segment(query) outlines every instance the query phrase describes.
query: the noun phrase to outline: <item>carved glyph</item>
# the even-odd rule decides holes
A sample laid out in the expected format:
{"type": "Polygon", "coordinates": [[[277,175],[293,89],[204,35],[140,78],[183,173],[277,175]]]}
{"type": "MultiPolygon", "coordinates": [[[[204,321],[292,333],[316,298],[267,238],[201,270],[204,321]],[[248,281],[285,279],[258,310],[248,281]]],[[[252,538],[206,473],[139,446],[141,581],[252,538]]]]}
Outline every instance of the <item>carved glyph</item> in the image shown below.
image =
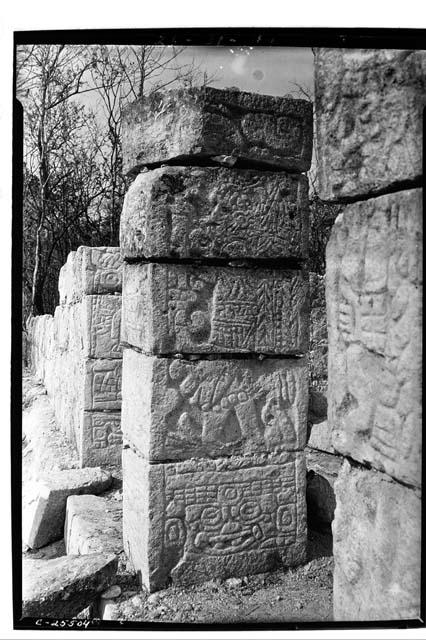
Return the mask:
{"type": "Polygon", "coordinates": [[[123,342],[136,347],[147,353],[200,353],[253,352],[277,354],[296,354],[305,352],[308,342],[308,286],[305,274],[301,271],[290,271],[266,269],[221,268],[205,267],[194,268],[182,265],[125,265],[125,283],[123,297],[123,342]]]}
{"type": "Polygon", "coordinates": [[[189,258],[198,256],[220,258],[304,258],[307,254],[308,228],[308,186],[306,177],[296,174],[235,170],[221,168],[163,167],[139,174],[129,189],[125,198],[120,225],[120,243],[123,254],[126,258],[157,257],[189,258]]]}
{"type": "Polygon", "coordinates": [[[422,207],[420,189],[396,193],[348,206],[344,214],[337,219],[327,250],[327,270],[329,333],[329,417],[333,430],[333,445],[338,451],[361,461],[370,463],[400,480],[420,487],[421,449],[421,338],[422,278],[421,269],[422,207]]]}
{"type": "Polygon", "coordinates": [[[194,461],[187,463],[151,465],[146,469],[147,463],[130,449],[124,449],[123,456],[125,482],[124,491],[129,507],[124,514],[125,548],[131,549],[135,541],[130,540],[128,534],[137,524],[137,520],[147,508],[139,504],[144,500],[155,506],[156,517],[151,521],[149,558],[155,561],[147,563],[138,553],[143,582],[151,590],[162,588],[170,577],[175,583],[198,582],[215,577],[223,578],[265,571],[282,562],[288,566],[303,561],[306,541],[305,470],[302,453],[250,457],[249,461],[239,458],[194,461]],[[149,492],[132,491],[130,475],[148,478],[149,492]]]}
{"type": "Polygon", "coordinates": [[[83,333],[84,351],[87,356],[97,358],[121,358],[120,336],[121,316],[121,295],[92,295],[90,296],[85,296],[82,303],[83,307],[83,333]]]}

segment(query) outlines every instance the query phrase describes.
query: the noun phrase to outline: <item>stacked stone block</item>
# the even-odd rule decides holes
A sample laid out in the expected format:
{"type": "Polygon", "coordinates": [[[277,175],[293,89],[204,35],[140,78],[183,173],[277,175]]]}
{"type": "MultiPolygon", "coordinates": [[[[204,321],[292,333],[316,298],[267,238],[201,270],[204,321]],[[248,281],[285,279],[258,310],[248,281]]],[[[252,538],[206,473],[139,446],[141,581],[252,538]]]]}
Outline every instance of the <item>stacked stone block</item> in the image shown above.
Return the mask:
{"type": "Polygon", "coordinates": [[[124,260],[122,333],[123,355],[123,523],[125,548],[145,586],[152,591],[166,586],[168,582],[187,583],[259,572],[304,561],[306,542],[305,460],[308,390],[306,357],[309,339],[308,277],[303,265],[307,255],[308,218],[306,177],[300,173],[310,167],[312,136],[311,106],[305,102],[207,88],[158,94],[134,103],[123,114],[124,167],[135,178],[126,196],[121,220],[120,245],[124,260]]]}
{"type": "Polygon", "coordinates": [[[320,195],[323,199],[347,204],[336,220],[327,249],[326,291],[329,337],[328,419],[334,448],[347,458],[336,484],[337,507],[333,527],[335,564],[334,587],[334,615],[336,620],[410,619],[420,616],[421,389],[422,233],[421,155],[422,115],[426,100],[426,53],[421,51],[363,50],[317,50],[315,59],[320,195]]]}
{"type": "Polygon", "coordinates": [[[30,329],[33,354],[32,361],[33,367],[44,383],[53,402],[56,419],[60,427],[76,445],[79,453],[81,466],[96,466],[100,464],[120,464],[122,440],[121,427],[121,395],[122,353],[120,345],[122,262],[119,249],[107,247],[80,247],[69,255],[67,261],[60,273],[59,282],[60,304],[55,311],[54,317],[44,316],[34,318],[30,329]]]}

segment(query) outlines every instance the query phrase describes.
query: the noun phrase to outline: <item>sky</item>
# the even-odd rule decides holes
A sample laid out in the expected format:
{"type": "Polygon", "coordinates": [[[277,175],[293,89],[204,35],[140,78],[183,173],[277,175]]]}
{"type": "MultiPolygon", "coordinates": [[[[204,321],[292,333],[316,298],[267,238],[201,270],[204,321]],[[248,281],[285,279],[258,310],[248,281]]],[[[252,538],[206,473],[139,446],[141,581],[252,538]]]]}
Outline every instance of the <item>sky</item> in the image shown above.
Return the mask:
{"type": "Polygon", "coordinates": [[[292,81],[302,85],[313,92],[313,54],[311,48],[261,47],[201,47],[188,47],[181,56],[182,62],[189,62],[194,59],[195,64],[199,64],[201,69],[215,75],[216,79],[212,81],[210,85],[220,88],[235,86],[240,90],[280,96],[296,91],[292,81]]]}

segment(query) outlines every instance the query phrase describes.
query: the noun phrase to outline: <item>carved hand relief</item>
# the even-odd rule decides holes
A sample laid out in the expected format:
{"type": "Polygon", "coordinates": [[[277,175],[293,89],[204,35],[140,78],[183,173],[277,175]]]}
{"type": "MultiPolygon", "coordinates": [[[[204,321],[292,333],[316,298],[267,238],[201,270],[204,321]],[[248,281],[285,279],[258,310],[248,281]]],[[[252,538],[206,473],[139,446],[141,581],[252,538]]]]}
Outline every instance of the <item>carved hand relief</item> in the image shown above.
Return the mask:
{"type": "Polygon", "coordinates": [[[123,383],[123,428],[127,438],[143,455],[155,460],[167,460],[266,451],[301,449],[305,446],[308,396],[307,366],[305,362],[292,363],[287,361],[268,360],[261,363],[255,360],[185,361],[149,357],[126,349],[124,356],[125,375],[123,383]]]}
{"type": "Polygon", "coordinates": [[[300,271],[295,272],[260,269],[256,270],[203,267],[199,268],[158,265],[149,266],[126,265],[127,274],[123,310],[124,325],[123,330],[124,341],[148,353],[184,353],[229,352],[302,353],[308,348],[308,292],[307,281],[300,271]],[[141,318],[137,316],[135,310],[145,310],[141,318]]]}
{"type": "Polygon", "coordinates": [[[336,325],[332,331],[330,345],[331,362],[330,381],[334,387],[331,410],[334,415],[334,446],[343,453],[350,453],[356,459],[366,460],[399,479],[417,485],[420,481],[421,430],[420,426],[421,316],[421,197],[419,191],[407,191],[348,206],[343,217],[338,221],[329,250],[330,262],[328,269],[332,292],[331,316],[336,325]]]}

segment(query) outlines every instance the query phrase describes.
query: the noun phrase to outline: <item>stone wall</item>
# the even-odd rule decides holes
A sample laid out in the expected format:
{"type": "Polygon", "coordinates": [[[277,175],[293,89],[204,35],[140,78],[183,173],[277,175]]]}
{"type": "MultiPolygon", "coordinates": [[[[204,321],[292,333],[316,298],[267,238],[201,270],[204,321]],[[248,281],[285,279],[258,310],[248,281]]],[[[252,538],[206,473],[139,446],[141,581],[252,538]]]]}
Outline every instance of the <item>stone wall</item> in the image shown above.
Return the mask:
{"type": "Polygon", "coordinates": [[[422,233],[422,195],[420,187],[422,166],[422,112],[426,102],[426,53],[421,51],[361,50],[340,50],[318,49],[315,56],[316,109],[319,157],[320,198],[346,205],[336,221],[327,248],[326,291],[329,341],[328,378],[328,419],[333,448],[347,458],[336,483],[336,513],[333,525],[335,566],[334,585],[334,615],[336,620],[384,620],[417,618],[420,613],[421,381],[422,233]]]}
{"type": "Polygon", "coordinates": [[[47,315],[31,318],[28,324],[29,341],[31,346],[31,365],[34,372],[43,382],[52,401],[58,425],[77,447],[81,466],[96,466],[100,464],[120,464],[122,443],[121,424],[121,382],[122,354],[120,344],[122,264],[119,248],[91,247],[80,247],[69,255],[67,261],[60,271],[59,282],[60,305],[56,308],[54,316],[47,315]]]}
{"type": "Polygon", "coordinates": [[[123,472],[124,546],[147,589],[153,591],[173,581],[183,583],[249,574],[304,561],[306,549],[305,457],[308,393],[307,353],[309,345],[309,284],[306,269],[308,230],[307,178],[300,173],[310,167],[312,136],[311,105],[304,101],[209,89],[172,91],[135,102],[123,115],[124,166],[128,174],[136,177],[125,198],[119,241],[125,262],[123,276],[123,472]]]}

